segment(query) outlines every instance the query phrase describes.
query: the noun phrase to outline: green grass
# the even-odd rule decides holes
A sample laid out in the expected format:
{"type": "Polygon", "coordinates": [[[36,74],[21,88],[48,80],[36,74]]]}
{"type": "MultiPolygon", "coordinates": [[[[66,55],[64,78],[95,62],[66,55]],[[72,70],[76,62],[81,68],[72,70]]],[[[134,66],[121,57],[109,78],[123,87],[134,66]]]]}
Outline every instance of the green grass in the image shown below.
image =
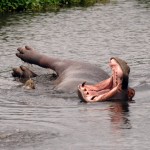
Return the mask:
{"type": "Polygon", "coordinates": [[[65,7],[80,6],[85,7],[93,5],[98,2],[105,3],[109,2],[109,0],[1,0],[0,5],[0,13],[11,12],[29,11],[35,11],[33,12],[40,11],[56,11],[63,7],[65,7]]]}

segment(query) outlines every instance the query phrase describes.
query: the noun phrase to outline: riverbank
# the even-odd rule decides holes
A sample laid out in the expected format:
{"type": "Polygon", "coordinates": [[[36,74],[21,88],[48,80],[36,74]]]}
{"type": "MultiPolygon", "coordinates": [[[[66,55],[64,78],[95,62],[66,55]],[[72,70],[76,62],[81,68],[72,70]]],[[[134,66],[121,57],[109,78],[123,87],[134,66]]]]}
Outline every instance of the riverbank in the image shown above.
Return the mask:
{"type": "Polygon", "coordinates": [[[96,3],[106,3],[110,1],[111,0],[20,0],[16,0],[12,1],[10,0],[6,1],[2,0],[2,2],[0,4],[0,13],[16,12],[33,11],[31,12],[46,11],[58,11],[60,8],[65,7],[69,7],[80,6],[85,7],[94,5],[96,3]]]}

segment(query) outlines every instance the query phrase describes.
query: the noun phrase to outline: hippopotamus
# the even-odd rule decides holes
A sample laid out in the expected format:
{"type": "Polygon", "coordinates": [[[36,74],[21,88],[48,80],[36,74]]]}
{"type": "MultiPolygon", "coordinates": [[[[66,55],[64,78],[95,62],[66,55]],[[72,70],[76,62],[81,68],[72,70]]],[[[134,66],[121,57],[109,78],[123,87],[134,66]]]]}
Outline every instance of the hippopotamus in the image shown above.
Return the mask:
{"type": "Polygon", "coordinates": [[[120,59],[121,58],[113,57],[111,59],[110,57],[110,62],[109,64],[112,70],[112,74],[109,78],[98,83],[94,85],[85,85],[86,82],[84,82],[78,86],[78,94],[79,96],[83,101],[90,102],[105,101],[109,99],[120,99],[125,101],[129,100],[133,100],[132,99],[135,94],[135,90],[129,87],[128,86],[130,69],[126,62],[125,61],[120,59]]]}
{"type": "MultiPolygon", "coordinates": [[[[97,66],[93,64],[82,62],[71,60],[57,58],[50,56],[45,55],[38,52],[32,48],[28,46],[24,46],[26,47],[19,47],[17,50],[16,56],[25,62],[32,64],[34,64],[44,68],[49,68],[56,72],[57,77],[54,82],[55,84],[55,90],[58,91],[70,93],[77,93],[77,94],[82,101],[87,102],[104,101],[112,99],[119,99],[132,100],[133,97],[135,93],[134,89],[128,87],[129,77],[130,68],[129,67],[126,62],[116,57],[112,57],[110,60],[110,66],[112,70],[112,74],[111,77],[103,70],[97,66]]],[[[37,76],[37,74],[27,68],[27,67],[22,66],[18,68],[14,68],[13,71],[12,75],[15,77],[30,78],[37,76]]]]}

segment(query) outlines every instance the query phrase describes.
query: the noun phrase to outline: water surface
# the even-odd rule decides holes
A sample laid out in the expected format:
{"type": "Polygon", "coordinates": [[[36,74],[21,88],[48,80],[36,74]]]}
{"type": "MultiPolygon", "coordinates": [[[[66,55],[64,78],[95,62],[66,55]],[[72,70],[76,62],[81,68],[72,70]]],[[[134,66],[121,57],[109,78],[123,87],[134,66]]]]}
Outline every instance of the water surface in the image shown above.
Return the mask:
{"type": "MultiPolygon", "coordinates": [[[[90,149],[99,150],[99,149],[106,150],[148,150],[150,146],[149,127],[150,122],[149,111],[150,107],[149,102],[150,92],[150,53],[149,49],[150,39],[150,10],[137,3],[137,1],[119,0],[118,1],[109,3],[105,5],[98,5],[82,9],[82,8],[66,9],[56,13],[15,14],[0,18],[0,60],[1,58],[0,70],[0,149],[5,150],[60,150],[58,149],[67,150],[92,150],[90,149]],[[13,80],[11,76],[11,69],[23,64],[26,65],[15,56],[16,48],[25,45],[29,45],[41,52],[46,54],[64,58],[78,60],[92,63],[97,65],[110,73],[108,62],[110,57],[116,56],[126,60],[131,68],[130,81],[130,86],[136,89],[135,103],[130,103],[129,106],[123,106],[118,103],[110,103],[112,102],[89,104],[80,104],[78,98],[70,95],[60,94],[54,92],[50,81],[46,80],[41,80],[37,84],[37,89],[30,91],[24,90],[19,82],[13,80]]],[[[40,73],[44,75],[50,72],[44,68],[40,73]]]]}

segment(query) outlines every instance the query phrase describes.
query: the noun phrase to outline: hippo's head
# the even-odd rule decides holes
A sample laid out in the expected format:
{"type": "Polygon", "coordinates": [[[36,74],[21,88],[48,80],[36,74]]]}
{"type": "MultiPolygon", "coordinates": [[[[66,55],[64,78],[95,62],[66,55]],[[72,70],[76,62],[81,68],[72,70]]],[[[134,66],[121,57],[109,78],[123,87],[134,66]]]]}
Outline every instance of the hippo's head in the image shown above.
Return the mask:
{"type": "Polygon", "coordinates": [[[130,69],[126,62],[116,57],[111,57],[110,60],[109,64],[111,68],[112,72],[112,74],[110,78],[103,81],[95,85],[85,85],[85,82],[78,87],[78,94],[79,96],[82,100],[87,102],[102,101],[113,99],[121,100],[125,101],[128,100],[132,100],[132,99],[135,94],[135,93],[134,89],[128,87],[128,85],[130,69]]]}

